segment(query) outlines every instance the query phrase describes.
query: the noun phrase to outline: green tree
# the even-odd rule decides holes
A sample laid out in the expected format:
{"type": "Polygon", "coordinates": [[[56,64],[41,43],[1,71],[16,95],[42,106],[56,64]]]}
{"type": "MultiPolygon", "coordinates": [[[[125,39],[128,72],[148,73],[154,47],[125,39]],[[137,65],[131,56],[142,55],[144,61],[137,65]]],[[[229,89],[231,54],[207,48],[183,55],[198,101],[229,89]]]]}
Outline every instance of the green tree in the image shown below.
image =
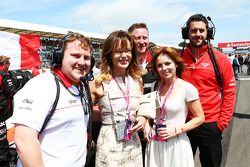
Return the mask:
{"type": "Polygon", "coordinates": [[[178,46],[181,47],[185,47],[186,45],[187,44],[183,41],[184,42],[180,42],[178,46]]]}

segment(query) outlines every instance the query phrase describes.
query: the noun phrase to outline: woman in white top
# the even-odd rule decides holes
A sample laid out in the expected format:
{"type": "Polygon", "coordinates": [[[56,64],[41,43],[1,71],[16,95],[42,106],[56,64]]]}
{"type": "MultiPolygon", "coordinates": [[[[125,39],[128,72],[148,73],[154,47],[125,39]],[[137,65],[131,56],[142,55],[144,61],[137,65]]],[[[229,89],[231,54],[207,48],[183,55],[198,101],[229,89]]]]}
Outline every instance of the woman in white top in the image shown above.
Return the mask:
{"type": "Polygon", "coordinates": [[[140,104],[140,100],[142,93],[142,82],[140,70],[137,61],[137,54],[136,45],[131,35],[124,31],[120,30],[121,31],[115,31],[110,34],[104,42],[101,58],[101,74],[94,79],[96,80],[91,83],[92,98],[94,102],[97,101],[99,105],[102,119],[102,125],[97,142],[96,163],[96,167],[126,167],[131,166],[138,167],[142,167],[142,156],[140,139],[136,131],[142,129],[146,122],[146,118],[143,116],[138,116],[137,112],[140,104]]]}
{"type": "Polygon", "coordinates": [[[160,80],[156,82],[155,89],[159,93],[161,106],[159,110],[156,111],[156,118],[152,129],[148,121],[144,130],[146,138],[150,141],[147,146],[146,155],[146,166],[151,167],[155,166],[162,167],[194,167],[194,161],[191,146],[188,138],[186,132],[200,125],[204,120],[204,114],[200,103],[197,89],[194,86],[180,78],[184,67],[181,57],[176,53],[174,49],[166,47],[159,47],[154,49],[154,56],[151,63],[155,73],[159,76],[160,80]],[[193,119],[187,122],[185,121],[189,110],[194,115],[193,119]]]}

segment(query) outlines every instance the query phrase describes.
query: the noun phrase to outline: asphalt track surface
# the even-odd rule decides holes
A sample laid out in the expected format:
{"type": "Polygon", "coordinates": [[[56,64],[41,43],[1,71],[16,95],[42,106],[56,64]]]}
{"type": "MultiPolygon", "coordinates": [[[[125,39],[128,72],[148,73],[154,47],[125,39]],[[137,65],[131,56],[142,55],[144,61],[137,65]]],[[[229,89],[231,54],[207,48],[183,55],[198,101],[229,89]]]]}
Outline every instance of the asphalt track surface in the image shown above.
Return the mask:
{"type": "MultiPolygon", "coordinates": [[[[237,82],[237,97],[234,115],[228,127],[224,132],[222,142],[223,151],[223,155],[221,167],[250,167],[250,99],[250,76],[246,76],[246,67],[243,66],[243,73],[239,74],[239,79],[237,82]]],[[[199,167],[201,166],[199,162],[198,157],[199,152],[197,152],[195,159],[195,167],[199,167]]]]}

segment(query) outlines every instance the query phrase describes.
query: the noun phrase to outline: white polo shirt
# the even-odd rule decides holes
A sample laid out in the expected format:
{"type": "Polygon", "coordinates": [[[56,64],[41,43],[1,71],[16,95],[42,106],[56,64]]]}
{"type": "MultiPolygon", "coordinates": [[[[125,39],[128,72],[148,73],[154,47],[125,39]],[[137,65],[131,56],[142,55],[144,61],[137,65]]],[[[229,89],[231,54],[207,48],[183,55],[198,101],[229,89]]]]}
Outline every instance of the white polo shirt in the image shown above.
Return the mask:
{"type": "MultiPolygon", "coordinates": [[[[41,146],[44,163],[46,167],[84,167],[86,156],[87,132],[88,114],[84,115],[83,107],[79,96],[73,96],[60,82],[60,97],[55,111],[43,132],[40,134],[39,139],[41,146]]],[[[23,124],[39,132],[41,129],[45,119],[48,113],[51,109],[56,97],[56,84],[53,75],[49,72],[45,72],[30,80],[14,97],[14,113],[11,121],[15,124],[23,124]]],[[[75,94],[79,94],[78,89],[72,85],[68,88],[75,94]]]]}

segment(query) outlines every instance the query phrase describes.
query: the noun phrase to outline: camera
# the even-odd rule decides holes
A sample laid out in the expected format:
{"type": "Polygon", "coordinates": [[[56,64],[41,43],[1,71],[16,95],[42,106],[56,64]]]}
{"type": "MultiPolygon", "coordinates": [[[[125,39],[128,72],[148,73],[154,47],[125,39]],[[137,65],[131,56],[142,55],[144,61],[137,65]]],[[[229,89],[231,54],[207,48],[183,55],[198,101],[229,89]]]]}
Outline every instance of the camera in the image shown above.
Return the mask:
{"type": "Polygon", "coordinates": [[[162,138],[162,137],[158,135],[158,129],[161,128],[166,128],[166,125],[162,124],[155,124],[155,133],[152,137],[152,139],[160,142],[164,142],[168,141],[162,138]]]}

